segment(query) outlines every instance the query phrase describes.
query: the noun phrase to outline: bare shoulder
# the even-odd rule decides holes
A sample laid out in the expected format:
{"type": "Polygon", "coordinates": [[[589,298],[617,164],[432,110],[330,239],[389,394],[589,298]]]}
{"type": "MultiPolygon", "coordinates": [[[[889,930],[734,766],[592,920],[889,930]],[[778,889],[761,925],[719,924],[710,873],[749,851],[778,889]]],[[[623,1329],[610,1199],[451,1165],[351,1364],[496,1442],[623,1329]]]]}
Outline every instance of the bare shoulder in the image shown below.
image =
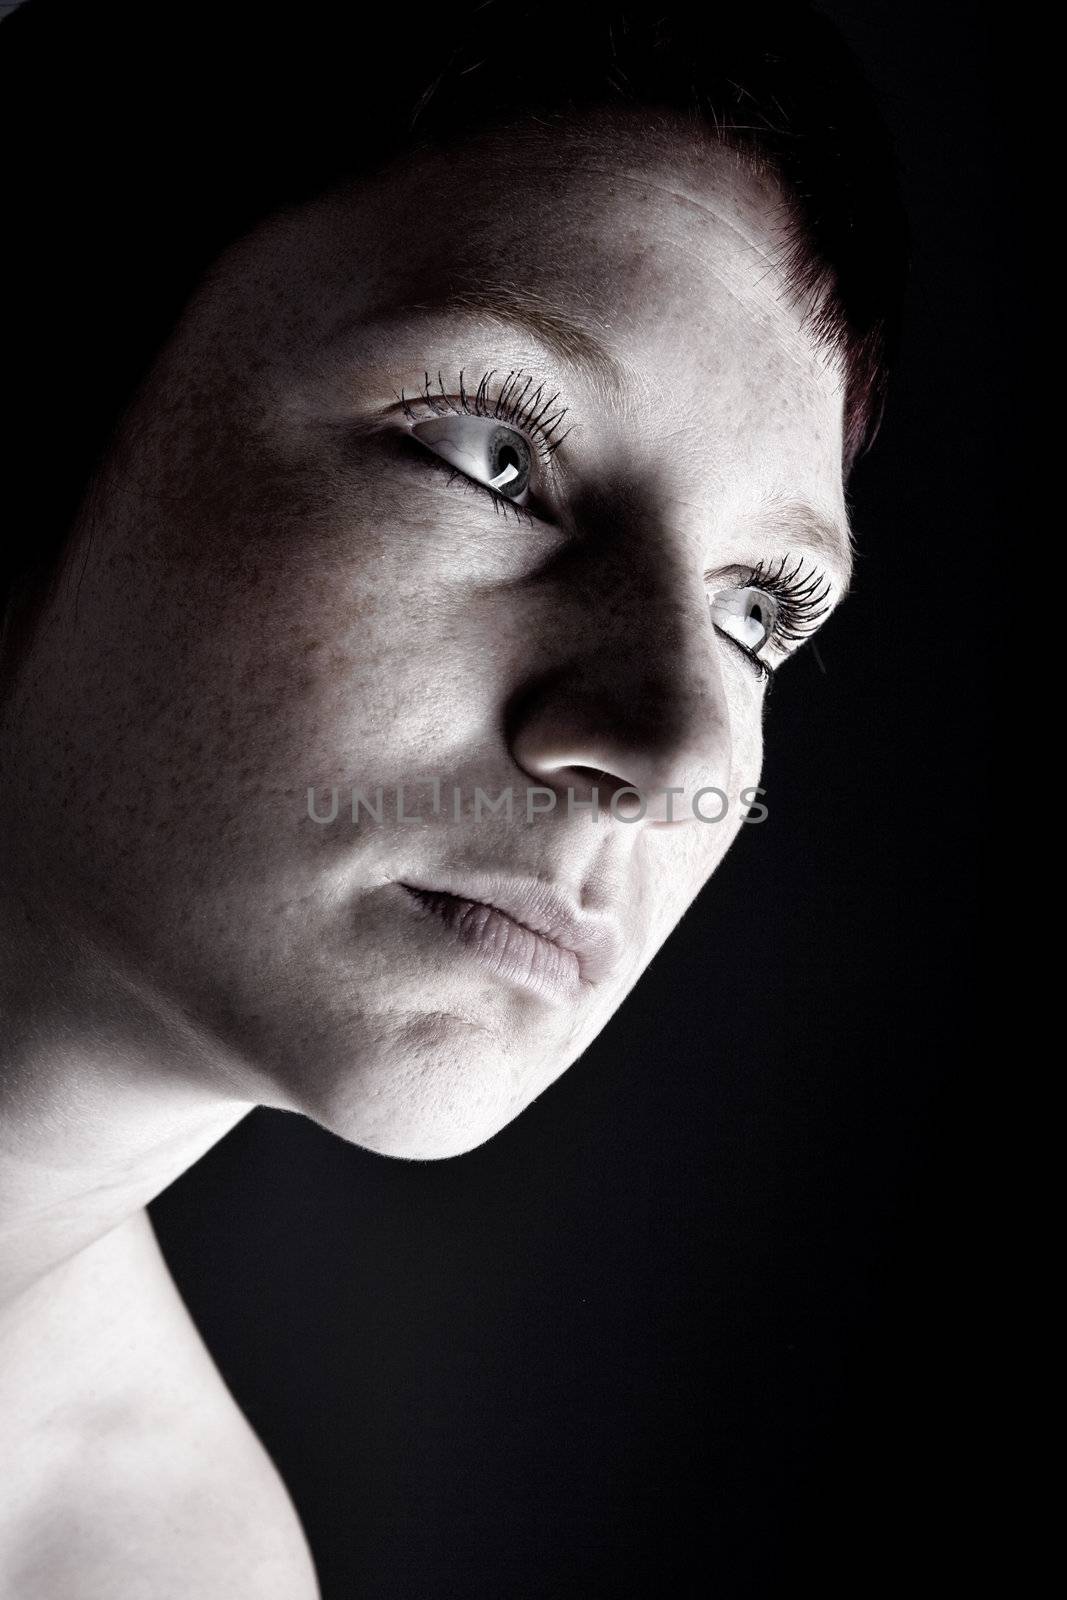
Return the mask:
{"type": "Polygon", "coordinates": [[[255,1437],[216,1419],[209,1427],[173,1427],[163,1436],[122,1422],[90,1439],[50,1474],[47,1486],[22,1522],[16,1543],[6,1551],[0,1593],[6,1600],[113,1600],[119,1595],[145,1600],[320,1600],[313,1564],[299,1520],[283,1483],[255,1437]]]}
{"type": "Polygon", "coordinates": [[[68,1272],[62,1284],[31,1318],[12,1382],[33,1397],[0,1447],[0,1600],[249,1600],[319,1600],[318,1583],[299,1518],[281,1477],[211,1360],[166,1268],[146,1218],[134,1219],[68,1272]]]}

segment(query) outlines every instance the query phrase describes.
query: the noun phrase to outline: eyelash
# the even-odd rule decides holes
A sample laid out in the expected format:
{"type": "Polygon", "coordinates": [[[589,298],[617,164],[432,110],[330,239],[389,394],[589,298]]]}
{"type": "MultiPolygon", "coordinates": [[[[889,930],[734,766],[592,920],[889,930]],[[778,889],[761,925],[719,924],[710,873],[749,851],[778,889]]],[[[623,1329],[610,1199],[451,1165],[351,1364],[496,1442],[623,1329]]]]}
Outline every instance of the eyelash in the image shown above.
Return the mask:
{"type": "MultiPolygon", "coordinates": [[[[466,386],[462,368],[458,376],[458,397],[447,393],[440,370],[437,375],[437,393],[433,391],[430,375],[426,372],[420,398],[438,416],[444,411],[497,419],[531,436],[543,461],[549,459],[571,430],[558,434],[559,427],[567,414],[568,407],[552,410],[559,398],[559,390],[545,398],[546,384],[540,383],[530,392],[535,379],[520,369],[510,371],[494,395],[490,395],[490,386],[499,369],[491,369],[483,375],[473,393],[466,386]]],[[[405,392],[402,390],[398,400],[409,421],[417,421],[405,392]]]]}
{"type": "Polygon", "coordinates": [[[806,572],[804,558],[797,558],[795,566],[787,570],[791,557],[785,554],[772,568],[761,561],[752,569],[743,587],[757,587],[773,596],[779,602],[772,636],[780,643],[801,643],[830,609],[827,603],[831,592],[831,583],[816,566],[806,572]]]}
{"type": "Polygon", "coordinates": [[[449,485],[464,491],[470,490],[490,497],[496,511],[504,516],[514,515],[516,521],[533,524],[538,520],[529,506],[521,506],[501,495],[487,485],[469,476],[420,444],[418,448],[420,458],[425,458],[425,464],[446,474],[449,485]]]}
{"type": "Polygon", "coordinates": [[[726,643],[734,648],[755,671],[758,678],[764,682],[769,690],[775,672],[758,656],[730,634],[721,629],[715,629],[726,643]]]}

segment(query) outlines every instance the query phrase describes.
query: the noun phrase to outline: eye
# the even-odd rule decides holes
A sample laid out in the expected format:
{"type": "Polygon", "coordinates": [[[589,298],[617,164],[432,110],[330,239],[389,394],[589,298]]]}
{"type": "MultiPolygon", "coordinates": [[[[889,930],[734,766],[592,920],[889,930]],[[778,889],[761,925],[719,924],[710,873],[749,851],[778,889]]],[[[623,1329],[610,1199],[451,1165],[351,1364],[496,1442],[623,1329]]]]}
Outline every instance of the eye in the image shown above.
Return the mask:
{"type": "Polygon", "coordinates": [[[525,504],[533,465],[532,449],[522,434],[492,418],[455,414],[433,418],[416,424],[410,429],[413,436],[450,465],[497,495],[521,505],[525,504]]]}
{"type": "Polygon", "coordinates": [[[778,611],[778,601],[764,590],[754,586],[723,589],[712,596],[710,601],[711,613],[715,626],[750,655],[757,658],[764,645],[774,637],[778,611]]]}
{"type": "Polygon", "coordinates": [[[714,591],[708,602],[714,626],[745,655],[764,679],[770,678],[772,669],[760,653],[769,642],[788,654],[791,646],[798,646],[815,631],[834,605],[832,580],[820,569],[809,565],[805,558],[787,553],[768,564],[761,560],[756,566],[738,573],[739,583],[714,591]]]}

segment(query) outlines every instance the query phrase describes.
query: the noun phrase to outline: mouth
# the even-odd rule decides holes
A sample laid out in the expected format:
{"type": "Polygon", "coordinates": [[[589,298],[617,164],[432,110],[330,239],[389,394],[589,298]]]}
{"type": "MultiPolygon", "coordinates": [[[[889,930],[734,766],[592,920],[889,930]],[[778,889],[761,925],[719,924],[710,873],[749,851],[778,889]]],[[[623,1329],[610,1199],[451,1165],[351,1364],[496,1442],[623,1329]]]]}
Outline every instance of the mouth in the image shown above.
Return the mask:
{"type": "Polygon", "coordinates": [[[543,883],[494,881],[472,886],[425,886],[400,881],[399,887],[430,917],[435,918],[457,944],[467,950],[491,970],[545,998],[577,1000],[616,966],[622,944],[616,927],[573,911],[555,891],[543,883]]]}

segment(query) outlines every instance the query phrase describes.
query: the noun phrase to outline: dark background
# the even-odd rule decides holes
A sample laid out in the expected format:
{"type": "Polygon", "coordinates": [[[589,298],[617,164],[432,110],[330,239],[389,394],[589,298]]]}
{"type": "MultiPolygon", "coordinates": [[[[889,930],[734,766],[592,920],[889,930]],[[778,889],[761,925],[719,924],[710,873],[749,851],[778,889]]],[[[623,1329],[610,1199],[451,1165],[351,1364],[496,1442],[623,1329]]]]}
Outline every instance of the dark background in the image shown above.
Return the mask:
{"type": "Polygon", "coordinates": [[[824,1597],[953,1591],[969,1544],[967,1465],[983,1426],[972,1358],[975,1186],[967,1156],[976,1034],[975,941],[986,700],[980,594],[995,503],[993,419],[999,409],[991,206],[998,196],[985,49],[970,6],[825,0],[865,62],[895,136],[915,242],[905,349],[881,438],[852,480],[853,516],[861,548],[854,595],[820,640],[781,675],[769,707],[768,822],[748,829],[630,998],[582,1060],[515,1123],[475,1153],[443,1163],[397,1163],[348,1146],[295,1116],[258,1111],[152,1207],[168,1260],[222,1372],[285,1477],[309,1535],[327,1600],[627,1600],[631,1597],[779,1596],[803,1580],[824,1597]]]}

